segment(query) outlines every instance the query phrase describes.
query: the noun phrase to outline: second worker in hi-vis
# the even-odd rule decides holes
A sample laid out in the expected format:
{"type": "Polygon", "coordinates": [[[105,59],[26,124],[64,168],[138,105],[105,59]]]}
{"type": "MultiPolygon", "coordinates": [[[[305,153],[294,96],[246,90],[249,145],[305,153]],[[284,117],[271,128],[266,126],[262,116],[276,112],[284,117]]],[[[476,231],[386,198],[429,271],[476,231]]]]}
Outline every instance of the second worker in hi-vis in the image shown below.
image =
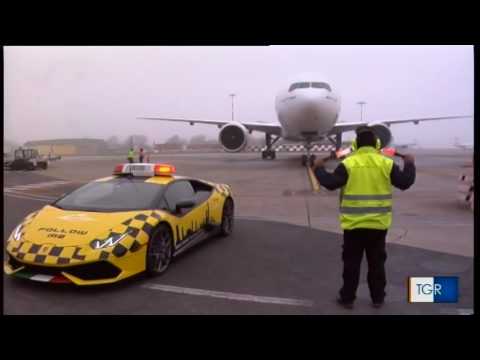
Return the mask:
{"type": "Polygon", "coordinates": [[[320,159],[315,162],[313,170],[320,184],[329,190],[341,188],[340,195],[340,223],[344,233],[343,254],[343,286],[340,290],[337,302],[347,308],[352,308],[355,300],[359,281],[361,262],[365,251],[368,263],[368,284],[373,306],[377,308],[382,306],[384,302],[386,285],[385,262],[387,257],[385,246],[387,232],[392,223],[392,185],[402,190],[408,189],[414,182],[416,173],[413,155],[404,155],[404,167],[403,171],[394,162],[391,158],[385,156],[380,153],[380,141],[372,128],[362,127],[356,130],[357,137],[352,146],[355,151],[340,163],[332,174],[324,169],[324,160],[320,159]]]}

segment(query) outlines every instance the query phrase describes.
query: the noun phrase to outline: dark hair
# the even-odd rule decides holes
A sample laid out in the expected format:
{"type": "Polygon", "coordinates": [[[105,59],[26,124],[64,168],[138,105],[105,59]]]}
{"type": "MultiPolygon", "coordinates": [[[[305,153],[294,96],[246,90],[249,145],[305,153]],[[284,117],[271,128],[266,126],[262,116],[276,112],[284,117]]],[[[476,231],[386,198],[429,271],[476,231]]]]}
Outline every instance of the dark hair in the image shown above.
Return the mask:
{"type": "Polygon", "coordinates": [[[370,146],[375,147],[376,145],[376,140],[377,140],[376,136],[373,132],[369,131],[365,131],[357,135],[357,140],[356,138],[357,143],[357,147],[359,148],[363,146],[370,146]]]}

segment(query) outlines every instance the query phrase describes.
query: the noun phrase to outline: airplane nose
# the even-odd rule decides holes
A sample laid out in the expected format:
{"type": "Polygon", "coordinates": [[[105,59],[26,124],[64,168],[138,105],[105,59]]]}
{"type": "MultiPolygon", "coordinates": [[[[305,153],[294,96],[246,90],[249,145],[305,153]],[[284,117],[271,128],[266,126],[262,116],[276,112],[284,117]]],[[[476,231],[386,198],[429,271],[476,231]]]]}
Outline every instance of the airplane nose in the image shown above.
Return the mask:
{"type": "Polygon", "coordinates": [[[301,101],[302,106],[306,109],[310,109],[310,111],[317,111],[322,108],[327,98],[328,93],[320,90],[321,91],[317,91],[314,93],[308,93],[302,94],[301,101]]]}
{"type": "Polygon", "coordinates": [[[321,121],[322,115],[321,108],[319,108],[318,104],[313,102],[305,103],[302,110],[300,118],[301,119],[300,123],[301,123],[300,127],[302,128],[302,131],[312,132],[318,130],[322,120],[321,121]]]}
{"type": "Polygon", "coordinates": [[[316,91],[315,93],[306,93],[302,94],[299,112],[299,121],[298,125],[302,132],[307,132],[309,133],[326,131],[327,128],[331,127],[334,118],[331,103],[326,97],[328,94],[325,90],[325,93],[316,91]]]}
{"type": "Polygon", "coordinates": [[[323,112],[324,108],[324,97],[314,96],[311,96],[304,98],[302,104],[303,111],[305,116],[310,117],[319,117],[319,115],[323,112]]]}

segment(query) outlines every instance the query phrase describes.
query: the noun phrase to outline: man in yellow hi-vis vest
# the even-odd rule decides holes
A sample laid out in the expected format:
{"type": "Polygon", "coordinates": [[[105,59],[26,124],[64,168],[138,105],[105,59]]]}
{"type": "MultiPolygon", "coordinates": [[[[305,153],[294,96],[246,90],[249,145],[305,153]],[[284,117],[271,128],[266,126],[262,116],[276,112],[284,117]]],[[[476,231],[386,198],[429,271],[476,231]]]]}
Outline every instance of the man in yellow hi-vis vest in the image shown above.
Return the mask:
{"type": "Polygon", "coordinates": [[[129,163],[133,163],[134,161],[134,157],[135,153],[133,148],[130,148],[129,152],[128,150],[128,156],[127,156],[129,163]]]}
{"type": "Polygon", "coordinates": [[[368,264],[368,274],[367,279],[373,306],[378,308],[383,305],[385,296],[386,278],[385,270],[386,252],[385,245],[387,232],[392,222],[392,185],[402,190],[406,190],[414,183],[416,172],[413,155],[405,155],[403,171],[389,158],[380,153],[380,142],[373,129],[368,127],[363,127],[356,130],[357,136],[352,145],[355,151],[338,165],[332,174],[326,171],[324,167],[324,160],[320,159],[314,163],[314,172],[320,184],[330,190],[341,188],[340,195],[340,221],[344,234],[344,239],[342,256],[343,264],[343,285],[336,302],[347,308],[353,308],[359,281],[361,262],[365,251],[368,264]]]}

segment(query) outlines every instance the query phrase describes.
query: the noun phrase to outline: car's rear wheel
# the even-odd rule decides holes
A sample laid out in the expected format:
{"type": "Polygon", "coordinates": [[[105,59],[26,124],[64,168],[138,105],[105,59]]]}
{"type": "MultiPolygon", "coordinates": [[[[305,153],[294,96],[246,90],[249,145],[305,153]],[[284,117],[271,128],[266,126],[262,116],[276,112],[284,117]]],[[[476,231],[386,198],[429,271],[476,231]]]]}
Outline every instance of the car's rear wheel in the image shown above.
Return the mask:
{"type": "Polygon", "coordinates": [[[222,214],[222,220],[221,224],[220,235],[225,237],[230,235],[233,231],[234,221],[234,204],[232,199],[228,197],[225,201],[222,214]]]}
{"type": "Polygon", "coordinates": [[[147,274],[151,276],[160,275],[166,271],[171,261],[173,253],[173,237],[170,228],[165,224],[160,224],[155,230],[150,239],[147,247],[146,270],[147,274]]]}

